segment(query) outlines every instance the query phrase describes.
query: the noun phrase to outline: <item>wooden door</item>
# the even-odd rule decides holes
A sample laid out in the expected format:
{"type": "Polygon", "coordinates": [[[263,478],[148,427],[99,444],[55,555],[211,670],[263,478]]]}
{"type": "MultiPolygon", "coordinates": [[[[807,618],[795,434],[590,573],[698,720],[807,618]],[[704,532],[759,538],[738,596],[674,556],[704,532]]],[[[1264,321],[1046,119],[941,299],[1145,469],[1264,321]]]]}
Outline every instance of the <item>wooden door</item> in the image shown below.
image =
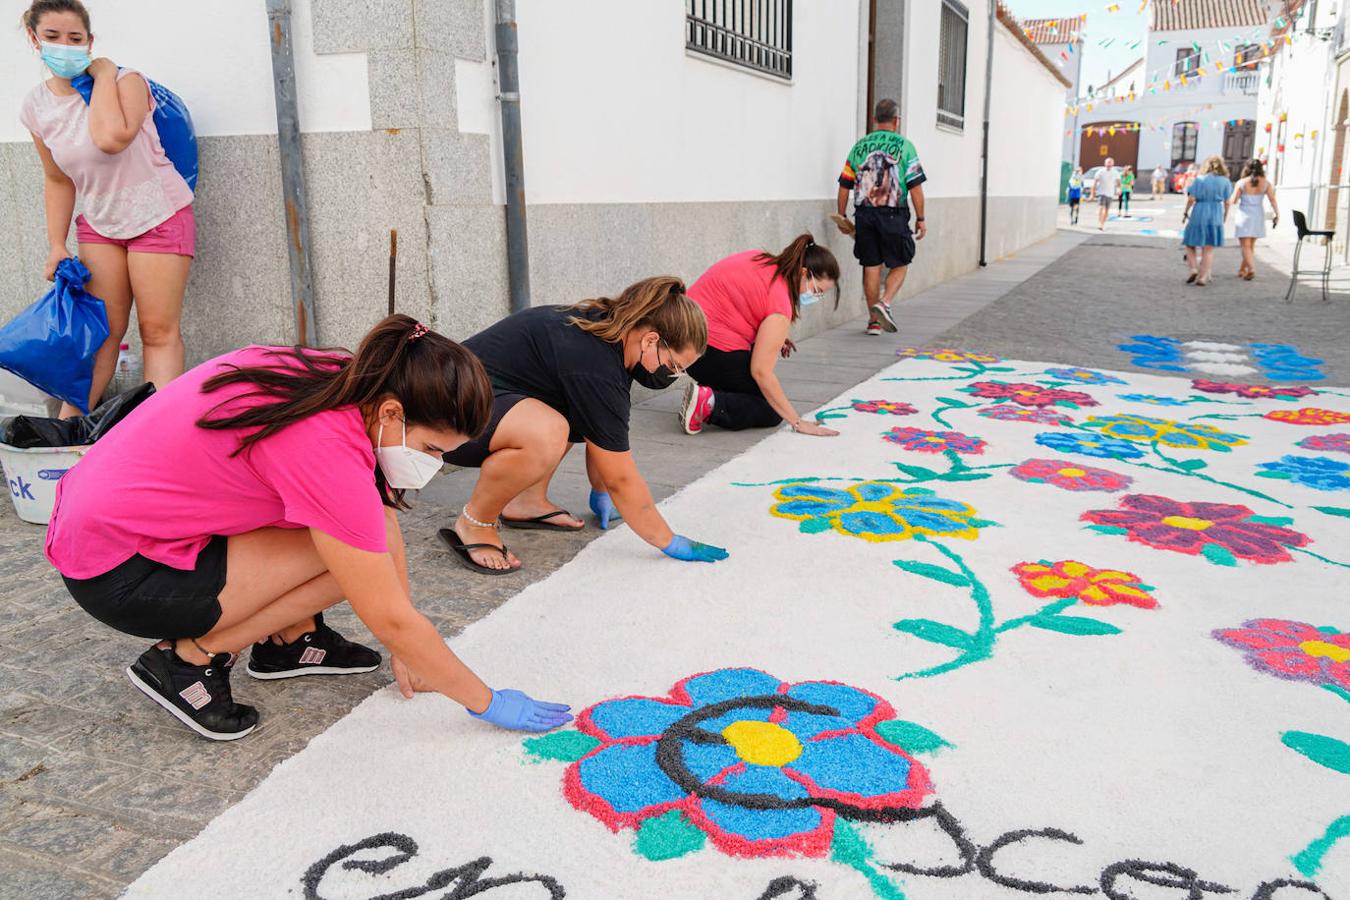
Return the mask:
{"type": "Polygon", "coordinates": [[[1114,158],[1117,167],[1129,165],[1137,169],[1139,138],[1138,123],[1106,121],[1083,126],[1080,147],[1079,163],[1085,171],[1094,166],[1102,165],[1107,156],[1114,158]],[[1116,130],[1114,135],[1109,133],[1112,126],[1116,130]]]}
{"type": "Polygon", "coordinates": [[[1235,123],[1229,122],[1225,124],[1222,156],[1232,179],[1236,180],[1240,177],[1243,165],[1253,157],[1256,124],[1251,119],[1235,123]]]}

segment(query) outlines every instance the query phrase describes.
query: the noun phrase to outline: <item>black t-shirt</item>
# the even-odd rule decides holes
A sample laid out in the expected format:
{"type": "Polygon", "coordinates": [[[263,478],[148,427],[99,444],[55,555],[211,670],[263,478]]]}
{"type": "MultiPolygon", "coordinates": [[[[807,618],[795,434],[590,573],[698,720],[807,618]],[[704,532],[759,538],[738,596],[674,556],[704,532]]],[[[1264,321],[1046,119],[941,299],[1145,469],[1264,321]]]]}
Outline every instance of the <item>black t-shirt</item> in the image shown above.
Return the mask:
{"type": "MultiPolygon", "coordinates": [[[[578,313],[559,306],[541,306],[515,313],[463,342],[483,361],[497,393],[518,393],[543,402],[565,416],[574,435],[579,435],[605,451],[628,452],[631,378],[624,365],[622,344],[605,341],[567,321],[578,313]]],[[[594,312],[585,317],[598,318],[601,314],[594,312]]]]}

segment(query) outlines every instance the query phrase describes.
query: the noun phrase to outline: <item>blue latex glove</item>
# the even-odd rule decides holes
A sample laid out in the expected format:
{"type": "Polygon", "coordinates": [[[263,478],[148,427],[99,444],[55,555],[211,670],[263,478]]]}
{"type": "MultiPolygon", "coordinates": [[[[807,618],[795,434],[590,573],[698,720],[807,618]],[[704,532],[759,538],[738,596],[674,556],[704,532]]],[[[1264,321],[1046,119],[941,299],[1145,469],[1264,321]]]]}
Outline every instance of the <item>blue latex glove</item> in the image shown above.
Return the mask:
{"type": "Polygon", "coordinates": [[[597,518],[597,523],[602,530],[606,530],[612,521],[622,521],[622,516],[618,513],[616,508],[607,492],[600,492],[591,490],[589,501],[590,508],[597,518]]]}
{"type": "Polygon", "coordinates": [[[669,545],[661,551],[669,557],[683,561],[714,562],[727,558],[729,554],[725,549],[694,541],[677,534],[673,538],[669,545]]]}
{"type": "Polygon", "coordinates": [[[468,712],[474,717],[506,729],[538,732],[551,730],[572,720],[568,705],[537,701],[520,691],[508,689],[504,690],[493,690],[491,703],[483,713],[468,712]]]}

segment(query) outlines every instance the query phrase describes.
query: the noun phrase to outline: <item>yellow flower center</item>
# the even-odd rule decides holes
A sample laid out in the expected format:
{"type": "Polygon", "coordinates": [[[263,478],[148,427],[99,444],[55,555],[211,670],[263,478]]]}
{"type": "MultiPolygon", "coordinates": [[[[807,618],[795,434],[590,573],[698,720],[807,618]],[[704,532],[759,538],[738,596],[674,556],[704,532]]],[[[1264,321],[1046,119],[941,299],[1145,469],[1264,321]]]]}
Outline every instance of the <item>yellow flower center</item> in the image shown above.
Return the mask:
{"type": "Polygon", "coordinates": [[[751,720],[741,720],[728,725],[721,733],[744,762],[755,765],[778,767],[796,760],[804,749],[796,736],[775,723],[751,720]]]}
{"type": "Polygon", "coordinates": [[[1345,647],[1318,640],[1304,641],[1299,646],[1304,653],[1315,658],[1323,657],[1328,658],[1338,663],[1350,661],[1350,648],[1345,647]]]}
{"type": "Polygon", "coordinates": [[[1071,467],[1061,469],[1058,474],[1073,478],[1086,476],[1087,472],[1080,468],[1071,467]]]}
{"type": "Polygon", "coordinates": [[[1182,516],[1168,516],[1161,520],[1163,524],[1173,527],[1189,530],[1202,531],[1213,526],[1214,522],[1202,519],[1182,516]]]}

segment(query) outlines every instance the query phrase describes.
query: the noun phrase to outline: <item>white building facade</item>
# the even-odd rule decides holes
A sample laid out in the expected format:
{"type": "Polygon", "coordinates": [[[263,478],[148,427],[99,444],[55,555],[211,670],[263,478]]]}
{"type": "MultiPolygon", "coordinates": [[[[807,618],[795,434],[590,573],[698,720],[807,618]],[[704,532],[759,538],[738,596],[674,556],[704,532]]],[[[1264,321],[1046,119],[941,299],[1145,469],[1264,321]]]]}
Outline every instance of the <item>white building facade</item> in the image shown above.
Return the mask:
{"type": "MultiPolygon", "coordinates": [[[[989,7],[946,0],[670,0],[660,3],[596,0],[581,7],[540,0],[518,0],[516,4],[531,302],[564,303],[615,292],[639,278],[668,272],[691,280],[725,254],[751,248],[779,249],[804,230],[833,247],[845,270],[840,308],[811,306],[799,328],[806,334],[862,314],[861,289],[849,242],[830,224],[843,157],[866,127],[868,101],[894,95],[927,173],[927,236],[912,267],[906,294],[975,268],[979,261],[981,140],[989,7]]],[[[494,29],[495,0],[292,0],[292,27],[319,344],[351,344],[386,312],[391,230],[398,232],[396,307],[454,338],[464,338],[509,312],[505,176],[494,29]]],[[[298,339],[292,308],[267,18],[262,1],[196,0],[188,12],[174,0],[139,0],[134,4],[92,4],[95,53],[141,71],[182,95],[195,115],[202,169],[195,204],[199,242],[183,318],[190,363],[251,342],[288,343],[298,339]],[[195,36],[188,54],[178,31],[187,22],[195,36]]],[[[986,257],[992,260],[1053,233],[1065,82],[1003,12],[994,27],[993,172],[987,206],[986,257]]],[[[13,33],[0,96],[0,233],[13,251],[0,262],[0,322],[40,295],[46,250],[41,171],[31,140],[16,120],[21,99],[45,74],[21,34],[13,33]]],[[[28,0],[0,0],[0,19],[17,20],[28,0]]]]}
{"type": "Polygon", "coordinates": [[[1059,69],[1069,82],[1066,96],[1064,132],[1060,159],[1076,166],[1079,147],[1077,136],[1077,99],[1087,88],[1083,81],[1084,43],[1082,35],[1084,17],[1027,19],[1021,22],[1024,32],[1059,69]]]}

